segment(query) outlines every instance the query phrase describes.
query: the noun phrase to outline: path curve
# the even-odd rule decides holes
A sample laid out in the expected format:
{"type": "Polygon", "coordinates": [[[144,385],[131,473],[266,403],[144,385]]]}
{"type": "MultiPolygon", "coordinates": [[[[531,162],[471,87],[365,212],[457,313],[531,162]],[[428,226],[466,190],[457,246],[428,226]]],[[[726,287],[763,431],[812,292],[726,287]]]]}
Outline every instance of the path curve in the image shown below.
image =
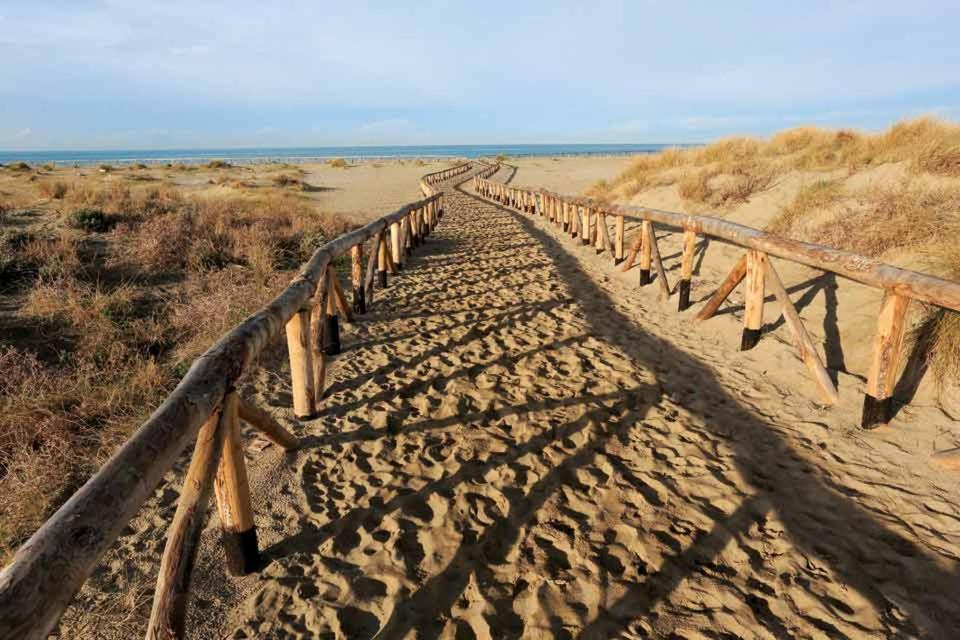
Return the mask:
{"type": "MultiPolygon", "coordinates": [[[[378,291],[372,312],[344,331],[344,352],[335,360],[322,418],[303,425],[304,447],[294,458],[277,457],[254,484],[255,500],[268,566],[242,584],[220,616],[198,606],[192,622],[235,638],[342,637],[354,638],[517,637],[835,638],[946,637],[959,626],[956,520],[930,507],[924,519],[884,520],[884,514],[950,500],[935,485],[922,497],[899,486],[897,472],[881,473],[869,464],[874,451],[840,450],[853,475],[833,478],[816,467],[829,435],[805,402],[736,367],[728,346],[677,330],[544,225],[446,184],[446,216],[386,291],[378,291]],[[915,522],[948,532],[938,540],[917,530],[915,522]]],[[[290,406],[283,372],[256,380],[257,401],[267,406],[290,406]]],[[[218,581],[207,560],[200,591],[218,581]]]]}

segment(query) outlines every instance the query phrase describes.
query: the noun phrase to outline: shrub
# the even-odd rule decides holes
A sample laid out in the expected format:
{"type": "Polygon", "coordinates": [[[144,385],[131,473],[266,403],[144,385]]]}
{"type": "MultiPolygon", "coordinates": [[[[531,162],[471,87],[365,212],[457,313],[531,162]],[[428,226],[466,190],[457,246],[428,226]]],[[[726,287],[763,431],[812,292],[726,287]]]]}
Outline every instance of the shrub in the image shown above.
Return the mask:
{"type": "Polygon", "coordinates": [[[927,143],[918,153],[911,166],[915,171],[953,177],[960,177],[960,144],[951,144],[941,141],[927,143]]]}
{"type": "Polygon", "coordinates": [[[31,169],[30,165],[25,162],[19,161],[20,162],[15,162],[5,165],[8,170],[15,172],[23,172],[30,171],[31,169]]]}
{"type": "Polygon", "coordinates": [[[108,173],[112,171],[113,171],[113,166],[109,164],[100,164],[98,168],[101,173],[108,173]]]}
{"type": "Polygon", "coordinates": [[[47,181],[38,183],[38,189],[44,197],[60,200],[64,198],[68,190],[68,185],[62,181],[47,181]]]}
{"type": "Polygon", "coordinates": [[[349,167],[349,163],[343,158],[336,158],[328,161],[328,166],[335,168],[344,168],[344,169],[349,167]]]}
{"type": "Polygon", "coordinates": [[[84,208],[75,211],[69,215],[68,223],[71,227],[91,232],[104,232],[109,230],[112,225],[110,220],[104,212],[98,209],[84,208]]]}
{"type": "Polygon", "coordinates": [[[229,162],[222,160],[212,160],[207,163],[207,167],[211,169],[228,169],[233,167],[229,162]]]}

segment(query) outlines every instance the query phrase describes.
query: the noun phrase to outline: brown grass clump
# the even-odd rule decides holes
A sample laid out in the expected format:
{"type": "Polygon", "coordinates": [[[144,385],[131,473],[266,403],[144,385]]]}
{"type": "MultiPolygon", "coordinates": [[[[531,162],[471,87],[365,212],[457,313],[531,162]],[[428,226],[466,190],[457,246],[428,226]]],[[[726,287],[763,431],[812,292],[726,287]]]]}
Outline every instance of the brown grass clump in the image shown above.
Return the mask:
{"type": "Polygon", "coordinates": [[[683,174],[677,184],[678,193],[683,199],[701,203],[710,203],[714,194],[714,190],[710,185],[710,181],[716,174],[710,170],[704,169],[696,169],[683,174]]]}
{"type": "Polygon", "coordinates": [[[59,181],[44,181],[37,184],[38,192],[44,197],[58,200],[62,200],[65,196],[69,188],[66,182],[59,181]]]}
{"type": "Polygon", "coordinates": [[[953,144],[946,142],[930,142],[921,149],[913,161],[912,167],[914,171],[952,177],[960,177],[960,143],[953,144]]]}
{"type": "Polygon", "coordinates": [[[18,162],[12,162],[5,165],[6,169],[12,172],[26,172],[32,170],[31,166],[25,162],[20,161],[18,162]]]}
{"type": "Polygon", "coordinates": [[[233,165],[225,160],[212,160],[207,163],[207,168],[212,169],[228,169],[233,167],[233,165]]]}
{"type": "Polygon", "coordinates": [[[328,161],[327,163],[330,167],[335,168],[340,168],[345,169],[349,167],[349,163],[343,158],[336,158],[328,161]]]}
{"type": "Polygon", "coordinates": [[[842,198],[843,191],[841,180],[819,180],[801,187],[791,203],[781,209],[776,218],[767,225],[766,230],[778,234],[789,235],[795,227],[809,217],[812,212],[824,209],[832,205],[842,198]]]}

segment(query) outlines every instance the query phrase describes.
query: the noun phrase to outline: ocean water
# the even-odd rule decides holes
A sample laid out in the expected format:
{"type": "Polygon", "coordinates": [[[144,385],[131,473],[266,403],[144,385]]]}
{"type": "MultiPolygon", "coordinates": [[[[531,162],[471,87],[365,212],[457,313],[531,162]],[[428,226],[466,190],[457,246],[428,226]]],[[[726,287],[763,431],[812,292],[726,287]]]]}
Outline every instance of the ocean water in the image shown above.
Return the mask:
{"type": "Polygon", "coordinates": [[[0,150],[0,163],[23,161],[34,165],[52,162],[69,166],[105,163],[118,164],[138,162],[152,164],[172,162],[203,163],[214,159],[239,162],[267,162],[271,161],[302,162],[335,158],[359,159],[430,158],[491,158],[501,154],[511,157],[600,155],[627,155],[656,152],[668,147],[686,145],[646,144],[519,144],[515,145],[435,145],[413,146],[360,146],[276,148],[140,149],[134,150],[34,150],[28,151],[0,150]]]}

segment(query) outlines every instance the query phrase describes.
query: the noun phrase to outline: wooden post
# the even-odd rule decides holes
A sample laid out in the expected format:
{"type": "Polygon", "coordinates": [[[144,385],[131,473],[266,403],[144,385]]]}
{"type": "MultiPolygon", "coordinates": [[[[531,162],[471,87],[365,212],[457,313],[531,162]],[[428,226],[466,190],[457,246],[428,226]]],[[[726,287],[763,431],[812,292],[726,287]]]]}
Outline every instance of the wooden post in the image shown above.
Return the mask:
{"type": "Polygon", "coordinates": [[[226,396],[223,409],[225,429],[222,454],[215,483],[215,490],[227,566],[232,575],[239,576],[255,572],[259,567],[259,552],[246,472],[238,415],[238,396],[233,390],[226,396]]]}
{"type": "Polygon", "coordinates": [[[744,329],[742,335],[741,350],[750,350],[759,342],[763,319],[763,305],[765,293],[765,264],[767,257],[765,253],[750,248],[747,252],[747,267],[745,289],[744,329]]]}
{"type": "Polygon", "coordinates": [[[641,227],[640,271],[640,285],[643,286],[651,283],[650,272],[652,251],[651,250],[652,223],[648,220],[643,220],[641,227]]]}
{"type": "Polygon", "coordinates": [[[610,237],[609,230],[606,219],[606,214],[601,211],[598,215],[601,235],[600,242],[611,258],[616,262],[616,251],[610,237]]]}
{"type": "Polygon", "coordinates": [[[711,318],[719,309],[722,304],[736,287],[745,277],[747,265],[747,258],[745,253],[735,264],[725,279],[697,315],[695,319],[701,321],[711,318]]]}
{"type": "Polygon", "coordinates": [[[184,638],[187,600],[196,551],[205,520],[207,507],[222,453],[225,429],[221,423],[222,412],[218,411],[209,417],[199,431],[191,460],[178,501],[175,515],[168,529],[166,542],[160,565],[150,619],[146,635],[147,640],[171,640],[184,638]]]}
{"type": "MultiPolygon", "coordinates": [[[[314,402],[318,410],[325,390],[326,358],[323,347],[325,342],[326,314],[329,296],[333,294],[329,291],[329,278],[324,274],[319,281],[312,305],[311,320],[310,349],[313,367],[314,389],[314,402]]],[[[381,232],[379,245],[382,250],[387,244],[387,239],[385,233],[381,232]]]]}
{"type": "Polygon", "coordinates": [[[696,232],[687,228],[683,234],[683,244],[681,268],[681,276],[678,286],[679,295],[678,300],[678,310],[683,311],[689,308],[689,300],[696,239],[696,232]]]}
{"type": "Polygon", "coordinates": [[[240,419],[260,431],[271,441],[288,451],[296,450],[299,446],[299,441],[295,436],[285,429],[268,413],[248,401],[239,398],[238,413],[240,419]]]}
{"type": "Polygon", "coordinates": [[[407,224],[405,218],[399,222],[395,222],[390,225],[391,247],[391,254],[397,269],[401,271],[405,260],[401,239],[401,222],[407,224]]]}
{"type": "Polygon", "coordinates": [[[806,330],[795,307],[768,256],[764,261],[766,280],[767,284],[771,289],[779,301],[784,318],[792,333],[800,356],[817,383],[826,404],[833,405],[839,400],[837,391],[829,375],[821,361],[812,340],[806,330]]]}
{"type": "Polygon", "coordinates": [[[373,237],[371,251],[369,256],[364,279],[364,293],[366,305],[372,305],[374,297],[374,281],[379,253],[379,246],[381,235],[378,233],[373,237]]]}
{"type": "Polygon", "coordinates": [[[909,305],[909,299],[901,295],[889,291],[884,294],[875,335],[873,351],[864,400],[861,424],[863,428],[872,428],[887,424],[892,416],[893,393],[900,367],[906,315],[909,305]]]}
{"type": "Polygon", "coordinates": [[[585,207],[579,207],[581,218],[581,241],[583,245],[589,245],[592,239],[591,236],[592,231],[591,229],[589,217],[589,209],[585,207]]]}
{"type": "Polygon", "coordinates": [[[324,332],[323,333],[324,339],[323,348],[325,355],[336,355],[340,353],[340,340],[339,323],[337,311],[338,303],[338,297],[336,293],[337,284],[335,275],[332,267],[328,267],[326,275],[328,281],[326,298],[327,299],[324,332]]]}
{"type": "Polygon", "coordinates": [[[362,244],[357,244],[351,248],[351,276],[353,303],[353,310],[355,313],[362,314],[366,312],[365,293],[363,283],[362,244]]]}
{"type": "Polygon", "coordinates": [[[387,243],[386,232],[384,231],[378,235],[378,270],[380,287],[384,289],[387,285],[387,250],[387,243]]]}
{"type": "Polygon", "coordinates": [[[294,413],[298,419],[308,420],[316,417],[315,394],[311,353],[309,346],[310,332],[310,310],[302,309],[291,317],[286,326],[286,333],[291,374],[291,384],[293,397],[294,413]]]}
{"type": "Polygon", "coordinates": [[[593,244],[597,254],[601,254],[605,247],[603,240],[603,231],[602,227],[603,213],[598,209],[594,210],[595,217],[594,230],[594,240],[593,244]]]}
{"type": "Polygon", "coordinates": [[[615,265],[620,264],[624,259],[625,224],[624,217],[623,215],[615,215],[615,222],[614,255],[615,265]]]}

